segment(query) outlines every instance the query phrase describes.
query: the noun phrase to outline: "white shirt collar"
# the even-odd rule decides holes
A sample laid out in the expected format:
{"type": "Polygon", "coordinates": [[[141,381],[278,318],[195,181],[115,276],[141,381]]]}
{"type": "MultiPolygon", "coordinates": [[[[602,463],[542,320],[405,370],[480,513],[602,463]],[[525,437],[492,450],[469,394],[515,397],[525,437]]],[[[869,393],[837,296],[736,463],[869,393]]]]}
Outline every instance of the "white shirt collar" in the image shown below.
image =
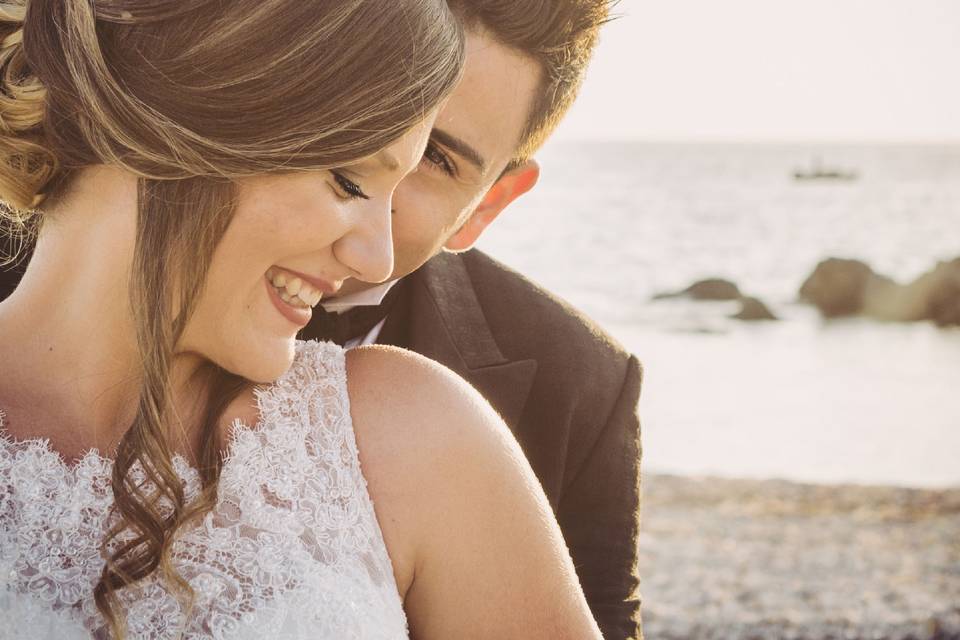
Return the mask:
{"type": "Polygon", "coordinates": [[[384,318],[365,336],[358,337],[347,341],[344,345],[344,349],[348,350],[360,346],[364,346],[374,344],[376,343],[387,319],[388,318],[384,318]]]}
{"type": "Polygon", "coordinates": [[[390,290],[400,280],[392,280],[359,292],[330,299],[328,302],[321,301],[321,305],[326,311],[336,313],[341,313],[357,306],[376,306],[380,304],[390,290]]]}

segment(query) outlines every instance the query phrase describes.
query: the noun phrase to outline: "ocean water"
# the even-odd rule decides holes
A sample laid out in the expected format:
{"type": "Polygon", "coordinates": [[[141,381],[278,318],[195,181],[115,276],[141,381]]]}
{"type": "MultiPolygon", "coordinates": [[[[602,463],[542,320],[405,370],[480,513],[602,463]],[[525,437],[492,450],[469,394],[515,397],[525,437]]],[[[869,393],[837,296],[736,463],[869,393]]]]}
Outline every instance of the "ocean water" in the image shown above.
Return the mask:
{"type": "Polygon", "coordinates": [[[593,317],[641,359],[646,370],[641,402],[645,471],[747,477],[776,477],[803,481],[935,486],[960,486],[960,329],[939,329],[928,323],[896,324],[857,319],[823,321],[816,310],[796,302],[799,287],[821,259],[832,256],[863,259],[877,271],[905,283],[941,261],[960,256],[960,146],[660,145],[637,143],[557,143],[543,150],[541,184],[506,211],[481,241],[480,247],[550,288],[593,317]],[[734,280],[745,294],[760,297],[781,319],[775,322],[745,323],[730,319],[738,304],[650,300],[658,292],[679,290],[706,276],[734,280]],[[847,182],[796,182],[792,173],[815,163],[857,171],[860,179],[847,182]]]}

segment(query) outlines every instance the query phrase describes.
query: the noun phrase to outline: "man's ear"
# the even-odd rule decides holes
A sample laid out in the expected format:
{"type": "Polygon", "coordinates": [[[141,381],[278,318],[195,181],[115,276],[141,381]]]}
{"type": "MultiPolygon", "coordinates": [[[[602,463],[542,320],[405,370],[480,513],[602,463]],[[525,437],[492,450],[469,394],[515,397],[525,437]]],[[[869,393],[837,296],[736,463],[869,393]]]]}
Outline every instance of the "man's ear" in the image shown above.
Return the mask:
{"type": "Polygon", "coordinates": [[[533,188],[538,181],[540,171],[538,163],[531,158],[519,166],[503,174],[490,188],[474,211],[458,231],[448,239],[444,246],[448,251],[464,251],[472,247],[483,232],[511,202],[533,188]]]}

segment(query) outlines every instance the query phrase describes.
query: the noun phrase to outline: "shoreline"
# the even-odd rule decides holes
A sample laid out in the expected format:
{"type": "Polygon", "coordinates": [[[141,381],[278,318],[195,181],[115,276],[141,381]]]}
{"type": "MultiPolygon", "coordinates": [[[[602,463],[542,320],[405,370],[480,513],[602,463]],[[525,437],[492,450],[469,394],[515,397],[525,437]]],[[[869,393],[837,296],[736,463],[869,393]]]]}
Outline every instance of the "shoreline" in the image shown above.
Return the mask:
{"type": "Polygon", "coordinates": [[[689,638],[745,640],[773,638],[814,639],[960,639],[960,488],[922,489],[860,485],[819,485],[777,480],[735,479],[644,474],[639,560],[645,636],[651,640],[689,638]]]}

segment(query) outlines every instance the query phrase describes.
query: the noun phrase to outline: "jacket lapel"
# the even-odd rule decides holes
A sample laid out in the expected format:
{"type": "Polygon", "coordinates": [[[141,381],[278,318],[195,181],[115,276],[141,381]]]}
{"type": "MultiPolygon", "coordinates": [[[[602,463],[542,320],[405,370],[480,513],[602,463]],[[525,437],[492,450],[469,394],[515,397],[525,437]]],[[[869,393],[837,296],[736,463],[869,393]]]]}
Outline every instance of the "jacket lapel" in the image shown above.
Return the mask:
{"type": "Polygon", "coordinates": [[[460,256],[442,252],[404,280],[403,305],[390,314],[380,342],[408,348],[443,364],[471,383],[494,407],[509,426],[516,432],[537,368],[537,362],[531,359],[511,361],[503,355],[485,318],[469,274],[460,256]]]}

